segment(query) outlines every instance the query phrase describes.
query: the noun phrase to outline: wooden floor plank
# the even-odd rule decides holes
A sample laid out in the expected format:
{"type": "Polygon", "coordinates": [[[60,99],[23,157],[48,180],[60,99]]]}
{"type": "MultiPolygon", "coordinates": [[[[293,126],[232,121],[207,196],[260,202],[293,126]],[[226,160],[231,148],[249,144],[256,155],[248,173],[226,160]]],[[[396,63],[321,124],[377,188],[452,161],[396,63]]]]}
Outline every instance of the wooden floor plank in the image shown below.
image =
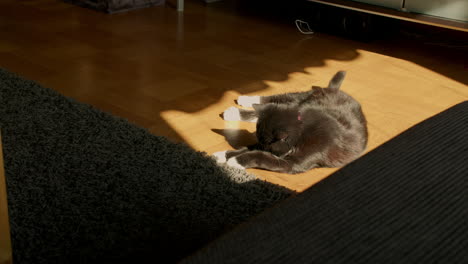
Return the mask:
{"type": "MultiPolygon", "coordinates": [[[[123,117],[136,124],[147,128],[154,134],[166,136],[175,141],[184,141],[195,149],[210,153],[235,147],[251,141],[254,125],[222,121],[218,115],[226,108],[234,105],[234,100],[241,94],[258,94],[262,95],[307,90],[313,85],[325,85],[337,70],[348,70],[342,89],[361,101],[369,123],[369,151],[413,125],[455,104],[468,99],[468,77],[466,49],[455,49],[442,45],[390,38],[364,43],[321,33],[308,36],[299,33],[293,24],[243,11],[234,1],[223,1],[207,5],[197,0],[186,1],[184,13],[178,12],[171,6],[159,6],[123,13],[108,15],[54,0],[28,1],[0,0],[0,66],[34,80],[63,94],[93,105],[100,109],[123,117]]],[[[289,175],[251,169],[249,171],[268,181],[301,191],[332,173],[336,169],[318,169],[298,175],[289,175]]]]}

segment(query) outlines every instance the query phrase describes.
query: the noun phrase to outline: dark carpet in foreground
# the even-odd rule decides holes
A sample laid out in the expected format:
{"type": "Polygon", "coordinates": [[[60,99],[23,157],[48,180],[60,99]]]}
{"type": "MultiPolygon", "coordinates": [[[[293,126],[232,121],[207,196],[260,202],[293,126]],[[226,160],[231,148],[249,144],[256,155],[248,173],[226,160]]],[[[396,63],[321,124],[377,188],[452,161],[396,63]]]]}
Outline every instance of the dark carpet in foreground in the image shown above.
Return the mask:
{"type": "Polygon", "coordinates": [[[49,89],[0,69],[0,121],[3,143],[13,249],[15,263],[135,263],[147,260],[153,263],[173,262],[187,255],[227,230],[291,195],[293,191],[261,181],[242,171],[218,167],[212,159],[181,144],[175,144],[162,137],[152,135],[143,129],[86,105],[65,97],[49,89]]]}

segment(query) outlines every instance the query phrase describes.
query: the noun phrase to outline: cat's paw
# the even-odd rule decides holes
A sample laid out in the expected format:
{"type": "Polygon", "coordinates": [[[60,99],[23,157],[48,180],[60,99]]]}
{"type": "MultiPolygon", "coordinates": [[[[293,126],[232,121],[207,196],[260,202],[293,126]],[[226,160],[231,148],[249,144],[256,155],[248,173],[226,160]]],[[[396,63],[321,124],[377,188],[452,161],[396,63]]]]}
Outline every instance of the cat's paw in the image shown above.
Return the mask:
{"type": "Polygon", "coordinates": [[[238,108],[234,107],[230,107],[224,111],[223,114],[223,119],[227,121],[240,121],[241,119],[240,112],[238,108]]]}
{"type": "Polygon", "coordinates": [[[238,169],[242,169],[242,170],[246,168],[240,164],[239,163],[236,157],[233,157],[228,159],[226,164],[231,167],[238,168],[238,169]]]}
{"type": "Polygon", "coordinates": [[[227,159],[226,160],[226,155],[227,151],[218,151],[220,152],[216,152],[212,154],[212,155],[218,164],[219,163],[226,163],[227,159]]]}
{"type": "Polygon", "coordinates": [[[241,106],[248,107],[252,107],[254,103],[255,104],[260,104],[260,96],[239,96],[237,100],[237,104],[241,106]]]}

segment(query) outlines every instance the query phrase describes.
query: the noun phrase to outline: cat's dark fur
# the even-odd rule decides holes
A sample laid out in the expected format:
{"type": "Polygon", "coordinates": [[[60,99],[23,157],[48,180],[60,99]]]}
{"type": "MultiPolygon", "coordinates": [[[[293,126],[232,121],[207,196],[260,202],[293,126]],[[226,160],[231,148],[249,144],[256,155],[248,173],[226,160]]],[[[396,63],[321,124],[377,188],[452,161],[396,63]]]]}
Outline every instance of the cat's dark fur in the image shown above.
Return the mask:
{"type": "Polygon", "coordinates": [[[367,123],[359,103],[349,95],[339,90],[346,72],[340,71],[332,79],[327,88],[314,87],[309,91],[305,92],[284,94],[264,97],[259,97],[260,104],[254,104],[254,111],[239,109],[240,120],[248,121],[258,117],[256,134],[258,141],[256,145],[236,150],[225,152],[224,161],[234,166],[246,168],[257,168],[293,174],[307,171],[313,168],[322,167],[340,167],[359,157],[366,147],[368,135],[367,130],[367,123]]]}

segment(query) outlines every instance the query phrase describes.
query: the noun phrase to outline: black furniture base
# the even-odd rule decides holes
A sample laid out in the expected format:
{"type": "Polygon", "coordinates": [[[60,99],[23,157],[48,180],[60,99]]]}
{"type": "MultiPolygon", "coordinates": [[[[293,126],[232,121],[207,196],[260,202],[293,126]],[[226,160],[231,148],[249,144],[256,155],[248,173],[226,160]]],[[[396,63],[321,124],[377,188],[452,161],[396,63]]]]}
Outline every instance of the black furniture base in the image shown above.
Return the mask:
{"type": "Polygon", "coordinates": [[[123,12],[143,8],[153,6],[165,4],[165,0],[63,0],[66,2],[74,4],[80,6],[93,9],[104,12],[108,13],[112,13],[123,12]]]}

